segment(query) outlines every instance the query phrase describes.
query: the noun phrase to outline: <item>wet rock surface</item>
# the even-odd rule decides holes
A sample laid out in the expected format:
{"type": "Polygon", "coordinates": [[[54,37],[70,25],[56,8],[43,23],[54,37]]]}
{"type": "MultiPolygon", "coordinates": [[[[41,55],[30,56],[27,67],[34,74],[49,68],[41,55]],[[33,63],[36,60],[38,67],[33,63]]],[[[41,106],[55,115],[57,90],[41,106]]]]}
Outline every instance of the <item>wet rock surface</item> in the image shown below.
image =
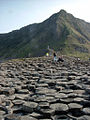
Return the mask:
{"type": "Polygon", "coordinates": [[[74,59],[65,57],[65,61],[62,63],[54,63],[52,59],[53,58],[40,57],[38,58],[31,58],[14,60],[10,60],[6,62],[2,63],[0,63],[0,120],[90,120],[90,65],[89,61],[77,61],[74,59]]]}

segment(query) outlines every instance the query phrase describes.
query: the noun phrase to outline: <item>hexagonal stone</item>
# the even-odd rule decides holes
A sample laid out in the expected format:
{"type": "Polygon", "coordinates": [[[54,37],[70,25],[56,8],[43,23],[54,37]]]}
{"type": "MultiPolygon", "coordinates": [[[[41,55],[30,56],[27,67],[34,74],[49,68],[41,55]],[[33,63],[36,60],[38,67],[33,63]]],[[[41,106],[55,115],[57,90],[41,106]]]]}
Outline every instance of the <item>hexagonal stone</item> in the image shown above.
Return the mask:
{"type": "Polygon", "coordinates": [[[20,100],[13,100],[13,104],[16,105],[21,105],[26,101],[20,100]]]}
{"type": "Polygon", "coordinates": [[[56,81],[54,80],[49,80],[51,79],[44,81],[50,86],[55,86],[56,85],[56,81]]]}
{"type": "Polygon", "coordinates": [[[41,84],[36,84],[36,87],[48,87],[48,84],[44,83],[39,83],[41,84]]]}
{"type": "Polygon", "coordinates": [[[28,115],[29,116],[21,116],[20,120],[39,120],[35,118],[28,115]]]}
{"type": "Polygon", "coordinates": [[[5,116],[5,120],[20,120],[20,117],[14,114],[8,114],[5,116]]]}
{"type": "Polygon", "coordinates": [[[69,76],[77,76],[79,74],[77,72],[73,72],[73,71],[69,73],[69,76]]]}
{"type": "Polygon", "coordinates": [[[13,100],[15,99],[15,95],[11,95],[6,99],[13,100]]]}
{"type": "Polygon", "coordinates": [[[84,113],[85,114],[90,115],[90,108],[85,108],[82,110],[84,113]]]}
{"type": "Polygon", "coordinates": [[[40,102],[39,105],[40,108],[49,108],[49,103],[47,102],[40,102]]]}
{"type": "Polygon", "coordinates": [[[65,93],[66,94],[73,93],[73,90],[71,89],[63,89],[65,90],[61,90],[60,93],[65,93]]]}
{"type": "Polygon", "coordinates": [[[63,89],[64,89],[64,87],[56,85],[55,88],[55,90],[60,91],[63,89]]]}
{"type": "Polygon", "coordinates": [[[0,104],[6,100],[6,95],[0,95],[0,101],[1,103],[0,104]]]}
{"type": "Polygon", "coordinates": [[[60,99],[60,101],[66,104],[69,103],[73,102],[73,98],[66,98],[64,99],[60,99]]]}
{"type": "Polygon", "coordinates": [[[25,89],[21,90],[17,90],[19,91],[16,93],[21,94],[29,94],[29,90],[25,89]]]}
{"type": "Polygon", "coordinates": [[[42,114],[41,114],[34,112],[31,114],[29,115],[31,116],[38,119],[42,118],[42,114]]]}
{"type": "Polygon", "coordinates": [[[6,112],[7,114],[8,112],[8,110],[5,105],[0,105],[0,110],[2,110],[6,112]]]}
{"type": "Polygon", "coordinates": [[[44,117],[50,118],[51,115],[55,115],[54,114],[55,111],[53,109],[49,108],[47,109],[42,109],[38,110],[43,114],[44,117]]]}
{"type": "Polygon", "coordinates": [[[0,110],[0,116],[3,116],[6,112],[2,110],[0,110]]]}
{"type": "Polygon", "coordinates": [[[77,94],[75,93],[70,93],[66,95],[69,97],[67,98],[73,98],[77,97],[77,94]]]}
{"type": "Polygon", "coordinates": [[[3,90],[3,94],[8,95],[13,95],[15,93],[15,89],[13,88],[4,88],[3,90]]]}
{"type": "Polygon", "coordinates": [[[59,98],[59,99],[63,98],[67,98],[67,95],[63,93],[59,93],[55,95],[55,98],[59,98]]]}
{"type": "Polygon", "coordinates": [[[27,86],[28,90],[33,91],[35,91],[35,85],[29,84],[27,86]]]}
{"type": "Polygon", "coordinates": [[[67,112],[68,110],[68,106],[66,104],[60,103],[54,103],[56,104],[51,104],[50,107],[51,108],[57,112],[67,112]]]}
{"type": "Polygon", "coordinates": [[[87,93],[90,94],[90,88],[86,88],[87,93]]]}
{"type": "Polygon", "coordinates": [[[51,89],[46,88],[40,87],[36,89],[36,93],[38,94],[42,94],[40,95],[44,94],[53,93],[53,94],[57,92],[55,91],[57,90],[51,89]]]}
{"type": "Polygon", "coordinates": [[[9,107],[11,108],[13,105],[12,101],[11,100],[7,100],[5,101],[6,105],[4,106],[9,107]]]}
{"type": "Polygon", "coordinates": [[[79,104],[75,103],[70,103],[69,105],[68,103],[69,109],[81,109],[83,106],[79,104]]]}
{"type": "MultiPolygon", "coordinates": [[[[51,119],[56,120],[69,120],[69,117],[65,115],[56,115],[51,117],[53,118],[51,119]]],[[[70,118],[70,120],[71,120],[71,119],[70,118]]]]}
{"type": "Polygon", "coordinates": [[[84,115],[78,118],[76,119],[79,120],[90,120],[90,116],[86,115],[84,115]]]}
{"type": "Polygon", "coordinates": [[[48,101],[49,102],[55,100],[55,98],[51,96],[47,96],[45,97],[46,101],[48,101]]]}
{"type": "Polygon", "coordinates": [[[66,71],[64,72],[63,73],[62,71],[61,76],[68,76],[69,73],[66,71]]]}
{"type": "Polygon", "coordinates": [[[57,85],[63,87],[67,86],[67,82],[63,82],[59,81],[61,82],[57,82],[57,85]]]}
{"type": "Polygon", "coordinates": [[[84,98],[76,97],[78,98],[74,98],[74,102],[77,103],[82,103],[84,100],[84,98]]]}
{"type": "Polygon", "coordinates": [[[34,102],[47,102],[46,98],[42,96],[43,97],[37,97],[35,100],[34,98],[34,102]]]}
{"type": "Polygon", "coordinates": [[[75,80],[76,76],[68,76],[68,78],[66,79],[71,80],[75,80]]]}
{"type": "Polygon", "coordinates": [[[0,115],[0,120],[5,120],[4,117],[0,115]]]}
{"type": "Polygon", "coordinates": [[[32,112],[37,108],[38,104],[34,102],[25,102],[22,106],[22,110],[26,112],[32,112]]]}
{"type": "Polygon", "coordinates": [[[30,95],[26,94],[15,94],[15,99],[23,100],[30,95]]]}

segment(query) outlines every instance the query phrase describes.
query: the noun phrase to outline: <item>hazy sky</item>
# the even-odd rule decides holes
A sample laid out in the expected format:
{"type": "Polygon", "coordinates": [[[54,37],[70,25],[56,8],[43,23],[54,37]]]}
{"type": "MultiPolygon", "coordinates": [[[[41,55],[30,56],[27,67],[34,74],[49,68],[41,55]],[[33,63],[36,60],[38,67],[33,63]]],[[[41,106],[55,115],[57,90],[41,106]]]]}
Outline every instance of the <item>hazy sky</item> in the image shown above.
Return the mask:
{"type": "Polygon", "coordinates": [[[90,0],[0,0],[0,33],[6,33],[20,28],[33,23],[38,23],[43,21],[49,17],[53,14],[60,11],[62,9],[66,10],[69,13],[73,14],[75,17],[80,18],[88,22],[90,22],[90,0]]]}

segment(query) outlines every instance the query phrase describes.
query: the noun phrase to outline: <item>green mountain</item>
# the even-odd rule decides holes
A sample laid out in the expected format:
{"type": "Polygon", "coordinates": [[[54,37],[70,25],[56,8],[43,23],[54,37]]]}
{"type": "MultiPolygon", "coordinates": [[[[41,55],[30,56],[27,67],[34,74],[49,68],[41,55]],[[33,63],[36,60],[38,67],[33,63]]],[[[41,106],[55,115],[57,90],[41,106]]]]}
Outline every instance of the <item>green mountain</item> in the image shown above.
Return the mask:
{"type": "Polygon", "coordinates": [[[51,48],[57,51],[59,51],[63,54],[70,55],[81,56],[85,57],[90,55],[90,23],[88,23],[83,20],[76,18],[71,14],[70,14],[63,10],[61,10],[61,11],[55,14],[54,14],[49,18],[43,22],[38,24],[32,24],[24,27],[19,30],[16,30],[6,34],[0,34],[0,59],[12,58],[16,58],[27,57],[29,53],[31,57],[32,56],[40,56],[45,55],[45,54],[47,51],[47,47],[49,44],[50,48],[51,48]]]}

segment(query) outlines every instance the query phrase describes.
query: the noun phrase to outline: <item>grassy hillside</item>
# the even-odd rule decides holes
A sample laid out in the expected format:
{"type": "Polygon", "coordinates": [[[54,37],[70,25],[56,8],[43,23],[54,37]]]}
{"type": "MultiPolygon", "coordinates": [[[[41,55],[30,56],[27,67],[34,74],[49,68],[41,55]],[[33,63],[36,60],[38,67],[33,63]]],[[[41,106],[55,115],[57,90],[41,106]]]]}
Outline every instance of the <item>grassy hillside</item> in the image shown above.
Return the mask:
{"type": "Polygon", "coordinates": [[[67,55],[73,56],[90,57],[90,23],[88,23],[82,20],[76,18],[72,15],[63,10],[61,10],[61,11],[53,15],[42,23],[29,25],[18,30],[11,32],[7,34],[1,34],[0,37],[0,59],[13,58],[18,58],[27,57],[29,53],[31,57],[32,56],[40,56],[45,55],[45,54],[47,51],[47,47],[48,45],[55,50],[67,55]]]}

